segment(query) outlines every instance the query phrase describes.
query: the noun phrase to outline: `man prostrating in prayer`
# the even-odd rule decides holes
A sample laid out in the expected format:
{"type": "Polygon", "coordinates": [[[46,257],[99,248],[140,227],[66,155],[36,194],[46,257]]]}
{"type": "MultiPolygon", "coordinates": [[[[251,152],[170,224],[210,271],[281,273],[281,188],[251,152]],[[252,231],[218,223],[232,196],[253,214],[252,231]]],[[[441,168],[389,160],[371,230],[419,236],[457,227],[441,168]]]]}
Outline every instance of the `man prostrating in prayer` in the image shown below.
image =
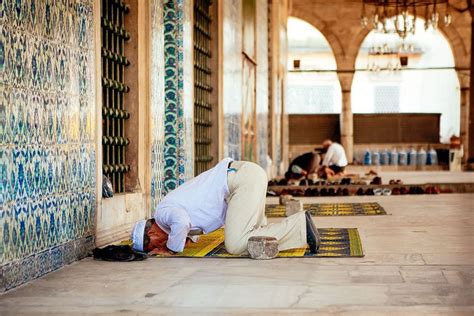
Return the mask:
{"type": "Polygon", "coordinates": [[[309,212],[300,212],[284,219],[281,223],[267,224],[267,219],[265,215],[265,205],[267,185],[267,177],[265,171],[255,163],[243,161],[234,161],[227,157],[211,169],[188,181],[167,195],[158,205],[152,219],[137,222],[132,232],[133,248],[139,251],[145,251],[151,254],[171,255],[177,253],[182,252],[192,231],[201,231],[206,234],[225,226],[225,249],[232,254],[247,254],[247,243],[249,238],[253,236],[275,237],[278,241],[278,251],[295,248],[302,248],[308,244],[311,252],[316,254],[321,240],[309,212]]]}

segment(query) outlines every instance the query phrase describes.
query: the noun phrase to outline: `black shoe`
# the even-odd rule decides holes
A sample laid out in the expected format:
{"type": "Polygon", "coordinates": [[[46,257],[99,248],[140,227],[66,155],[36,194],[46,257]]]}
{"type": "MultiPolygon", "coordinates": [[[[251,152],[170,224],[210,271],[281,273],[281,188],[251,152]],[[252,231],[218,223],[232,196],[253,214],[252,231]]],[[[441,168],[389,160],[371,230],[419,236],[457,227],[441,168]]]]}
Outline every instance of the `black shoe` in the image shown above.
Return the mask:
{"type": "Polygon", "coordinates": [[[307,210],[305,213],[306,219],[307,238],[307,242],[310,248],[311,253],[316,254],[321,242],[319,233],[316,227],[315,226],[310,214],[307,210]]]}
{"type": "Polygon", "coordinates": [[[135,251],[128,245],[110,245],[103,248],[95,248],[93,251],[93,255],[94,259],[100,259],[106,261],[119,261],[123,262],[134,261],[139,261],[143,260],[147,258],[147,254],[135,251]]]}

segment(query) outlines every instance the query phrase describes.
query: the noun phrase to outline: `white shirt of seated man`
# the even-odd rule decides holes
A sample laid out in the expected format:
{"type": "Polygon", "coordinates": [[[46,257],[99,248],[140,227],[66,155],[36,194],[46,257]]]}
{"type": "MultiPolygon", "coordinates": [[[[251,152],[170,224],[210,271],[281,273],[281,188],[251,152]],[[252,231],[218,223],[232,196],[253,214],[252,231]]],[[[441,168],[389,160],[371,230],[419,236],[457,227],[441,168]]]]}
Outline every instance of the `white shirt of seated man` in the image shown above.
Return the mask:
{"type": "Polygon", "coordinates": [[[348,165],[347,157],[346,156],[345,151],[342,145],[339,144],[334,142],[331,142],[324,157],[322,164],[324,166],[330,166],[334,165],[340,167],[344,167],[348,165]]]}

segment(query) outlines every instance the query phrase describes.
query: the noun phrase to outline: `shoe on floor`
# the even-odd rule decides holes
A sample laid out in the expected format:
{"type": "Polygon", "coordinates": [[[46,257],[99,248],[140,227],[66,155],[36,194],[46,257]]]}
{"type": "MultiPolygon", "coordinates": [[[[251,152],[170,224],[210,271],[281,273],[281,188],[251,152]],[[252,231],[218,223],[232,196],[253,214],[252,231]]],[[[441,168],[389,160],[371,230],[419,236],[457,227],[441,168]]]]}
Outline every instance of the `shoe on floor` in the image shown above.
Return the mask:
{"type": "Polygon", "coordinates": [[[305,213],[306,218],[307,240],[311,253],[316,254],[320,246],[321,241],[319,233],[311,217],[310,213],[307,210],[305,213]]]}

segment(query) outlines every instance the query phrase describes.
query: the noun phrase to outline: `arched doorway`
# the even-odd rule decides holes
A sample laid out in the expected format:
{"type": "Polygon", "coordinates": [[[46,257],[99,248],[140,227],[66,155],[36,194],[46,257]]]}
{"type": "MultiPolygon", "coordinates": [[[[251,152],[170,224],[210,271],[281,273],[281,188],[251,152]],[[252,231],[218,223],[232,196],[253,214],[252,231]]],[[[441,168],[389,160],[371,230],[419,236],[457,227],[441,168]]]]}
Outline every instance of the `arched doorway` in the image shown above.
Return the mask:
{"type": "MultiPolygon", "coordinates": [[[[352,110],[357,121],[357,114],[398,114],[402,113],[425,114],[431,113],[440,115],[439,130],[439,142],[447,143],[452,135],[459,136],[460,128],[460,95],[459,82],[455,67],[453,52],[448,41],[440,31],[431,29],[425,30],[422,18],[417,18],[416,33],[403,40],[396,34],[382,34],[372,31],[367,35],[361,46],[355,65],[356,70],[352,87],[352,110]]],[[[355,129],[354,138],[356,144],[357,134],[355,129]]]]}

